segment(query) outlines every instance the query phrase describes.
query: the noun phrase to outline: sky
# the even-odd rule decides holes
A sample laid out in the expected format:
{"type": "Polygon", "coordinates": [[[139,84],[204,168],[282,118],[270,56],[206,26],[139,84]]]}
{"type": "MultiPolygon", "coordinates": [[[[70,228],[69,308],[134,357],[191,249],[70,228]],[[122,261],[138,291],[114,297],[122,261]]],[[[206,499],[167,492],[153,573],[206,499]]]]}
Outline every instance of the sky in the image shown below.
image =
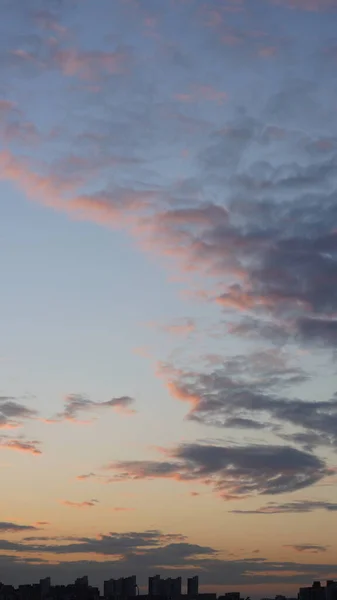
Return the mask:
{"type": "Polygon", "coordinates": [[[295,596],[299,586],[336,576],[337,474],[337,403],[336,380],[337,310],[337,83],[337,0],[0,0],[0,266],[1,270],[0,319],[0,582],[18,584],[49,575],[54,583],[67,583],[86,573],[94,586],[111,577],[136,574],[142,590],[150,574],[199,576],[201,589],[220,592],[237,590],[254,598],[282,593],[295,596]]]}

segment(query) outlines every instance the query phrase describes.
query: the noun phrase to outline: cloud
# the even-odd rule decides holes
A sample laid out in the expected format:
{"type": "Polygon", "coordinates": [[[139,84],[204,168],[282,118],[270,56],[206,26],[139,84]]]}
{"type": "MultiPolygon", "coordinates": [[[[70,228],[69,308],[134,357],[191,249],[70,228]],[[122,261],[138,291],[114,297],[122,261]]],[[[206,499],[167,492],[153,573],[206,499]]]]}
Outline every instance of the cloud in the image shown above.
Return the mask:
{"type": "Polygon", "coordinates": [[[0,522],[0,532],[21,532],[31,530],[38,530],[38,527],[31,525],[25,525],[12,522],[0,522]]]}
{"type": "Polygon", "coordinates": [[[329,512],[333,512],[337,511],[337,503],[325,501],[311,500],[302,500],[290,502],[281,503],[269,502],[266,506],[253,510],[233,510],[229,512],[240,514],[261,514],[266,515],[288,513],[307,513],[319,510],[325,510],[329,512]]]}
{"type": "Polygon", "coordinates": [[[269,0],[274,4],[284,6],[292,9],[296,9],[313,12],[321,12],[326,11],[333,10],[337,8],[337,4],[336,0],[269,0]]]}
{"type": "MultiPolygon", "coordinates": [[[[87,119],[73,141],[79,157],[95,164],[90,177],[90,190],[99,188],[100,192],[90,194],[83,191],[83,167],[80,181],[66,182],[58,161],[46,167],[7,152],[1,155],[2,176],[20,185],[30,197],[63,211],[73,217],[126,228],[153,251],[174,257],[182,269],[192,269],[199,274],[218,277],[222,289],[215,300],[228,317],[230,311],[240,311],[256,317],[262,334],[263,317],[267,316],[296,343],[323,343],[330,346],[335,344],[335,337],[329,332],[335,325],[333,315],[337,306],[333,282],[335,274],[334,248],[337,240],[330,227],[336,218],[333,185],[336,162],[336,149],[323,125],[329,121],[317,105],[314,86],[299,80],[287,82],[274,93],[262,98],[260,116],[252,118],[245,110],[237,110],[234,119],[224,117],[223,126],[219,127],[211,115],[178,113],[168,101],[151,101],[151,120],[144,107],[149,107],[149,80],[144,68],[136,107],[122,101],[118,105],[118,115],[105,118],[105,102],[99,102],[100,119],[87,119]],[[127,149],[125,157],[133,160],[131,148],[141,148],[142,157],[150,158],[154,140],[165,140],[169,148],[172,140],[183,141],[182,125],[192,133],[203,130],[202,141],[198,138],[193,155],[194,188],[198,191],[188,195],[177,182],[169,181],[158,172],[155,179],[160,185],[153,186],[153,172],[142,172],[143,177],[131,177],[131,182],[148,180],[147,193],[151,193],[151,209],[139,190],[134,190],[133,203],[125,201],[127,194],[115,189],[100,175],[106,167],[105,149],[113,144],[127,149]],[[83,140],[90,140],[88,155],[83,158],[83,140]],[[324,152],[316,152],[322,140],[329,141],[324,152]],[[319,324],[306,322],[302,319],[319,320],[319,324]],[[133,212],[137,196],[137,215],[133,212]],[[310,127],[314,115],[316,126],[310,127]],[[325,211],[318,210],[324,203],[325,211]]],[[[57,42],[46,58],[40,48],[46,53],[46,41],[37,37],[35,55],[31,48],[16,48],[16,61],[38,56],[43,65],[56,65],[63,74],[88,79],[124,69],[130,53],[126,48],[115,48],[113,52],[66,47],[57,42]]],[[[255,29],[223,32],[241,41],[245,34],[252,38],[257,52],[270,55],[276,47],[270,40],[271,33],[255,29]]],[[[218,101],[217,81],[204,84],[192,84],[182,91],[186,100],[192,95],[218,101]]],[[[334,0],[278,0],[280,5],[310,9],[334,7],[334,0]]],[[[222,12],[219,7],[209,6],[215,29],[227,19],[227,3],[222,12]]],[[[54,28],[60,16],[48,13],[42,16],[43,25],[54,28]]],[[[244,5],[236,2],[230,6],[242,9],[244,5]]],[[[88,99],[80,96],[80,106],[88,99]]],[[[137,85],[137,73],[132,73],[137,85]]],[[[5,110],[11,109],[6,100],[5,110]]]]}
{"type": "Polygon", "coordinates": [[[135,400],[128,396],[117,397],[104,402],[96,402],[91,400],[80,394],[70,394],[65,399],[65,409],[54,417],[48,420],[50,423],[63,421],[80,422],[77,418],[80,413],[93,412],[100,411],[104,409],[111,409],[118,413],[128,415],[133,414],[137,411],[131,408],[135,400]]]}
{"type": "Polygon", "coordinates": [[[159,372],[172,396],[189,404],[190,408],[187,418],[207,425],[225,428],[235,428],[251,430],[269,430],[284,440],[303,446],[309,450],[320,445],[337,445],[337,400],[334,395],[330,400],[317,400],[307,401],[289,397],[289,390],[307,381],[309,376],[296,366],[289,366],[285,358],[273,351],[234,356],[223,359],[223,364],[211,370],[197,372],[175,369],[169,365],[160,365],[159,372]],[[289,434],[289,425],[299,430],[289,434]]]}
{"type": "Polygon", "coordinates": [[[180,102],[186,103],[195,102],[214,102],[221,105],[225,101],[229,98],[227,92],[218,90],[212,86],[208,85],[194,85],[196,86],[191,86],[191,90],[188,92],[175,94],[174,98],[180,102]]]}
{"type": "Polygon", "coordinates": [[[167,333],[174,335],[181,336],[185,336],[195,331],[196,327],[196,324],[194,319],[186,317],[187,318],[178,319],[171,323],[167,325],[162,326],[162,330],[167,333]]]}
{"type": "Polygon", "coordinates": [[[101,224],[113,226],[122,226],[123,220],[127,221],[129,211],[136,216],[138,210],[147,208],[157,195],[154,190],[146,189],[137,190],[126,188],[117,189],[91,194],[76,194],[77,189],[83,184],[83,174],[78,178],[73,177],[69,179],[64,172],[61,177],[57,172],[44,174],[40,174],[29,165],[27,160],[20,158],[8,151],[0,151],[0,178],[15,183],[32,200],[46,206],[66,213],[73,218],[87,220],[101,224]]]}
{"type": "Polygon", "coordinates": [[[37,536],[26,538],[25,541],[41,541],[46,543],[40,544],[30,544],[0,540],[0,550],[7,550],[39,553],[68,554],[90,554],[118,556],[127,555],[135,551],[140,556],[156,552],[165,560],[165,553],[170,554],[174,549],[181,558],[195,555],[216,554],[215,550],[210,548],[186,543],[185,537],[180,534],[165,534],[157,530],[147,530],[142,532],[130,532],[101,534],[96,537],[56,536],[37,536]],[[50,544],[55,541],[67,543],[50,544]]]}
{"type": "Polygon", "coordinates": [[[310,553],[319,553],[326,552],[328,547],[326,546],[317,545],[313,544],[295,544],[291,545],[286,545],[283,547],[288,548],[289,548],[301,553],[307,552],[310,553]]]}
{"type": "Polygon", "coordinates": [[[112,52],[96,51],[86,52],[75,49],[59,50],[54,57],[55,62],[59,67],[64,75],[70,77],[75,76],[85,80],[94,81],[102,77],[109,75],[118,75],[126,72],[130,64],[130,54],[122,49],[112,52]]]}
{"type": "Polygon", "coordinates": [[[240,498],[254,494],[278,494],[295,491],[312,485],[330,474],[323,461],[314,455],[286,446],[257,445],[245,446],[222,446],[198,443],[193,444],[183,444],[171,450],[164,451],[170,460],[164,461],[116,461],[106,467],[113,472],[114,476],[111,481],[135,480],[144,479],[167,478],[182,482],[191,482],[196,481],[212,486],[215,492],[224,499],[240,498]]]}
{"type": "Polygon", "coordinates": [[[12,450],[35,455],[41,455],[42,453],[38,446],[41,443],[37,440],[25,440],[21,438],[19,439],[11,438],[4,436],[0,436],[0,448],[12,450]]]}
{"type": "MultiPolygon", "coordinates": [[[[172,256],[182,268],[221,279],[224,290],[214,299],[225,312],[234,311],[254,316],[262,334],[263,317],[267,316],[293,340],[333,345],[336,341],[332,333],[337,303],[334,285],[335,262],[332,257],[337,239],[330,226],[336,217],[334,197],[331,189],[336,161],[334,153],[319,158],[308,151],[308,139],[300,140],[285,128],[281,140],[271,133],[276,128],[243,114],[208,137],[208,144],[200,151],[196,161],[200,173],[199,189],[203,190],[209,181],[214,180],[225,189],[228,196],[227,205],[197,200],[192,207],[180,206],[184,198],[177,187],[128,193],[114,190],[90,195],[78,193],[75,180],[72,184],[54,176],[37,175],[10,153],[3,153],[1,161],[3,176],[17,182],[30,195],[73,216],[126,228],[143,241],[147,248],[172,256]],[[303,160],[301,164],[295,162],[272,164],[267,159],[270,149],[279,144],[292,155],[294,148],[302,148],[303,160]],[[260,151],[261,160],[248,162],[249,150],[252,144],[260,151]],[[283,203],[285,194],[294,194],[294,202],[283,203]],[[318,211],[324,197],[325,213],[318,211]],[[246,169],[238,169],[248,156],[246,169]],[[150,217],[146,214],[149,206],[154,207],[150,217]]],[[[280,104],[280,97],[270,99],[268,110],[275,114],[280,104]]],[[[298,86],[288,93],[300,98],[303,91],[298,86]]]]}
{"type": "Polygon", "coordinates": [[[49,31],[62,36],[66,35],[68,31],[67,27],[61,24],[60,20],[55,13],[49,10],[45,10],[41,9],[32,12],[31,16],[33,20],[37,25],[37,26],[43,30],[49,31]]]}
{"type": "Polygon", "coordinates": [[[130,408],[130,406],[134,403],[133,399],[127,396],[122,396],[124,397],[114,398],[102,404],[106,405],[104,406],[110,407],[117,412],[121,414],[130,415],[135,413],[136,411],[135,410],[130,408]]]}
{"type": "Polygon", "coordinates": [[[292,561],[268,561],[265,557],[221,559],[216,550],[210,547],[188,543],[181,535],[165,534],[159,531],[112,533],[91,538],[62,537],[37,539],[28,540],[24,543],[16,543],[1,539],[0,573],[6,572],[9,580],[15,580],[18,584],[36,580],[40,577],[51,576],[54,583],[65,583],[84,573],[88,574],[91,583],[95,585],[108,578],[117,567],[121,576],[125,576],[131,572],[136,574],[140,585],[146,585],[147,577],[160,568],[165,569],[166,576],[175,576],[178,567],[182,577],[197,575],[202,578],[203,585],[242,585],[253,588],[258,584],[274,583],[283,584],[290,583],[299,585],[313,578],[329,578],[334,571],[335,564],[314,563],[310,564],[292,561]],[[62,556],[71,554],[96,555],[104,556],[105,560],[62,560],[62,556]],[[43,553],[54,554],[55,559],[44,564],[43,553]]]}
{"type": "Polygon", "coordinates": [[[76,478],[78,480],[85,480],[95,478],[98,476],[95,473],[91,472],[90,473],[78,475],[76,478]]]}
{"type": "Polygon", "coordinates": [[[3,428],[10,429],[15,428],[21,426],[25,419],[29,419],[36,418],[37,414],[37,411],[17,402],[16,398],[3,396],[0,399],[0,429],[3,428]]]}
{"type": "Polygon", "coordinates": [[[114,507],[111,509],[115,512],[127,512],[135,510],[134,508],[126,507],[114,507]]]}
{"type": "Polygon", "coordinates": [[[99,500],[93,499],[89,501],[76,502],[67,500],[62,500],[61,503],[66,506],[79,509],[84,508],[90,508],[95,507],[99,500]]]}

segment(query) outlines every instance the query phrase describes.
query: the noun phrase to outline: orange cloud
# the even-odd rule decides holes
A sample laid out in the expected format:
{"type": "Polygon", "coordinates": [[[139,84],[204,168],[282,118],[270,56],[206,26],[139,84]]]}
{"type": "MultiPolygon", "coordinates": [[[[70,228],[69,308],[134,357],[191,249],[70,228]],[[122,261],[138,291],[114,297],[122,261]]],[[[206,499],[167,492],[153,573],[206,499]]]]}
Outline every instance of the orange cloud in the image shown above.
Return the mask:
{"type": "Polygon", "coordinates": [[[22,427],[22,425],[21,423],[11,422],[13,421],[2,422],[0,419],[0,429],[9,430],[16,429],[22,427]]]}
{"type": "Polygon", "coordinates": [[[90,473],[79,475],[75,478],[80,481],[90,479],[92,478],[96,478],[98,476],[95,473],[91,472],[90,473]]]}
{"type": "Polygon", "coordinates": [[[165,384],[170,394],[175,398],[182,401],[186,401],[190,403],[193,407],[197,407],[200,402],[200,397],[197,395],[191,394],[177,383],[173,381],[169,381],[165,384]]]}
{"type": "Polygon", "coordinates": [[[95,507],[99,500],[93,499],[89,501],[75,502],[67,500],[62,500],[61,503],[62,504],[66,506],[79,509],[84,508],[88,508],[95,507]]]}

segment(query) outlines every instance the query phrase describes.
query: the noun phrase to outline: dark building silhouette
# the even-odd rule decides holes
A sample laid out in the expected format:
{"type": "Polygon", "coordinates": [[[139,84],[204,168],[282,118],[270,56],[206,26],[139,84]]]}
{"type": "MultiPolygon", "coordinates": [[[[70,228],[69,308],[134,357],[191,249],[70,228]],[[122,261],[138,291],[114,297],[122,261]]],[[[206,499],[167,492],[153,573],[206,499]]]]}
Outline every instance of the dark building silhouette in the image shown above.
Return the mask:
{"type": "Polygon", "coordinates": [[[199,586],[199,580],[198,576],[193,576],[195,577],[188,578],[187,581],[187,596],[192,599],[197,597],[198,596],[199,586]]]}
{"type": "Polygon", "coordinates": [[[325,587],[321,585],[321,581],[314,581],[311,587],[304,587],[300,588],[298,596],[298,600],[337,600],[337,582],[332,580],[328,580],[325,587]]]}
{"type": "Polygon", "coordinates": [[[228,592],[223,595],[218,597],[218,600],[240,600],[240,592],[228,592]]]}
{"type": "Polygon", "coordinates": [[[162,579],[159,574],[149,578],[148,583],[148,595],[152,597],[156,596],[168,599],[172,599],[179,598],[181,595],[182,582],[181,577],[173,578],[162,579]]]}
{"type": "Polygon", "coordinates": [[[128,576],[130,577],[115,579],[111,579],[104,582],[104,596],[106,599],[121,600],[133,597],[136,595],[137,585],[136,576],[128,576]]]}
{"type": "Polygon", "coordinates": [[[161,580],[160,575],[156,575],[148,578],[148,595],[152,597],[152,596],[156,596],[160,595],[161,589],[161,580]]]}

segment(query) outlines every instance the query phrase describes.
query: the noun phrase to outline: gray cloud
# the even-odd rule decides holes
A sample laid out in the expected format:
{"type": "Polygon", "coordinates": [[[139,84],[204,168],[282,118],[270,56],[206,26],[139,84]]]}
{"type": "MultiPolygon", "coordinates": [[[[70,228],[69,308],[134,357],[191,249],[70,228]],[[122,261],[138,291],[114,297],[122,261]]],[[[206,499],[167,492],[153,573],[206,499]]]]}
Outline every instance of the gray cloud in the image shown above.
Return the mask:
{"type": "Polygon", "coordinates": [[[137,545],[141,538],[141,534],[135,538],[135,533],[129,536],[135,542],[127,546],[116,544],[113,558],[105,561],[85,560],[65,561],[59,556],[51,563],[45,563],[42,545],[37,545],[36,556],[21,558],[21,550],[27,544],[22,544],[19,550],[20,554],[11,555],[1,554],[0,559],[0,580],[14,581],[18,584],[36,581],[39,577],[51,576],[54,583],[63,583],[72,581],[83,573],[87,573],[93,585],[99,585],[116,571],[123,577],[131,572],[136,574],[140,585],[146,585],[147,577],[160,568],[165,569],[166,576],[173,576],[178,566],[182,576],[199,575],[203,585],[249,585],[254,590],[254,585],[273,582],[281,584],[292,583],[297,586],[315,578],[328,578],[334,571],[336,565],[332,564],[270,561],[262,557],[225,560],[218,558],[215,550],[195,544],[169,544],[148,550],[142,546],[137,545]]]}
{"type": "Polygon", "coordinates": [[[26,543],[0,540],[0,549],[5,550],[40,553],[69,554],[84,554],[111,555],[115,556],[126,555],[132,552],[137,552],[140,556],[159,555],[164,561],[166,552],[168,558],[172,557],[174,553],[181,559],[196,555],[215,554],[214,550],[208,547],[200,546],[187,543],[181,534],[165,534],[157,530],[150,530],[142,532],[110,533],[92,538],[71,536],[52,537],[44,536],[24,538],[26,543]],[[35,541],[46,542],[41,544],[32,544],[27,542],[35,541]],[[55,545],[49,542],[60,542],[55,545]]]}
{"type": "Polygon", "coordinates": [[[294,544],[290,545],[286,545],[283,547],[289,548],[301,553],[307,552],[310,553],[319,553],[326,552],[328,546],[325,546],[313,544],[294,544]]]}
{"type": "Polygon", "coordinates": [[[254,510],[233,510],[229,512],[237,514],[261,514],[266,515],[288,513],[307,513],[319,510],[325,510],[331,512],[337,511],[337,503],[325,501],[307,500],[301,500],[297,501],[281,503],[270,502],[266,505],[254,510]]]}
{"type": "Polygon", "coordinates": [[[146,479],[157,478],[170,478],[180,481],[199,481],[212,485],[215,491],[225,499],[230,499],[255,494],[276,494],[293,491],[307,487],[319,481],[330,473],[324,462],[314,455],[286,446],[253,445],[244,447],[236,446],[221,446],[196,444],[184,444],[166,452],[171,461],[119,461],[111,463],[108,467],[116,475],[110,481],[146,479]]]}
{"type": "Polygon", "coordinates": [[[17,402],[16,398],[4,396],[0,397],[0,428],[14,428],[20,426],[25,419],[31,419],[37,416],[37,411],[17,402]]]}
{"type": "Polygon", "coordinates": [[[334,396],[329,400],[308,401],[287,397],[290,389],[307,381],[309,376],[295,366],[289,368],[280,355],[271,353],[262,353],[233,357],[224,361],[222,366],[206,372],[197,372],[177,370],[164,365],[162,369],[163,377],[167,379],[168,388],[173,396],[191,405],[187,418],[207,425],[228,428],[237,428],[255,430],[263,429],[271,431],[283,439],[302,446],[309,450],[319,445],[337,445],[337,400],[334,396]],[[298,431],[291,433],[284,429],[288,426],[296,427],[298,431]]]}
{"type": "Polygon", "coordinates": [[[132,414],[135,412],[131,407],[134,403],[134,399],[128,396],[117,397],[104,402],[96,402],[87,398],[80,394],[69,394],[65,400],[65,410],[55,415],[57,416],[49,420],[50,422],[54,422],[66,420],[71,421],[77,421],[77,418],[80,413],[88,413],[110,408],[122,414],[132,414]]]}
{"type": "Polygon", "coordinates": [[[29,525],[25,525],[12,522],[0,522],[0,532],[21,532],[31,530],[38,530],[39,528],[35,526],[29,525]]]}

